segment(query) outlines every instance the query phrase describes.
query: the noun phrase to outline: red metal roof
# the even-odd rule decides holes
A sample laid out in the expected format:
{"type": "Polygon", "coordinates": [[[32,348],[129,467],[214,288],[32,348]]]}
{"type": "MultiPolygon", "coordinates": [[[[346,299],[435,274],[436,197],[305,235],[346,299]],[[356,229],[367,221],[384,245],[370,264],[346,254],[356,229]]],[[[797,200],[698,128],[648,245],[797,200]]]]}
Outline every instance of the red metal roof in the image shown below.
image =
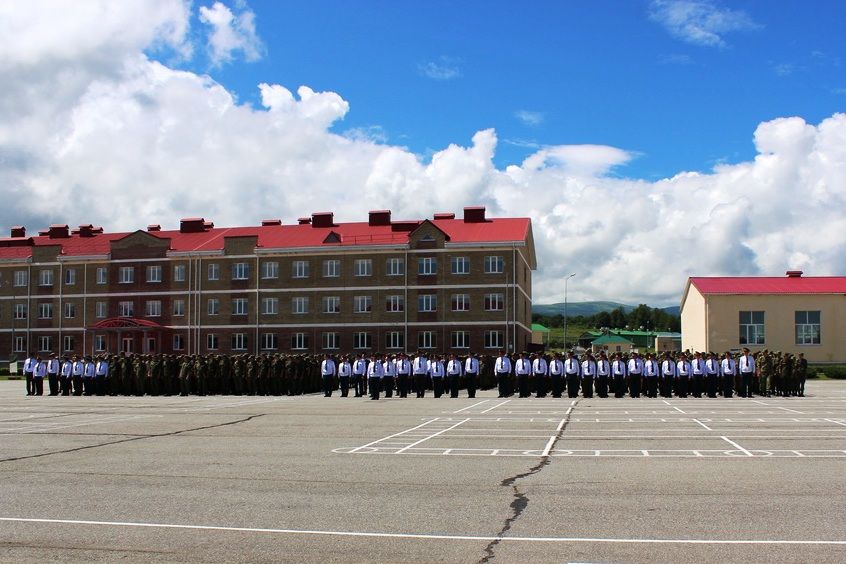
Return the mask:
{"type": "Polygon", "coordinates": [[[846,293],[846,276],[809,277],[799,276],[785,276],[781,277],[691,277],[690,282],[702,295],[713,294],[829,294],[846,293]]]}
{"type": "MultiPolygon", "coordinates": [[[[225,237],[257,237],[257,247],[264,249],[288,249],[308,247],[403,245],[408,242],[409,234],[422,224],[424,220],[410,221],[394,221],[392,225],[371,225],[367,222],[340,223],[318,228],[309,223],[286,225],[267,225],[243,227],[211,227],[199,232],[182,232],[178,230],[145,231],[149,236],[170,240],[170,252],[183,252],[222,251],[225,237]]],[[[527,218],[493,218],[480,221],[466,221],[462,219],[442,219],[428,220],[448,235],[448,243],[520,243],[525,241],[531,230],[531,220],[527,218]]],[[[33,246],[62,245],[62,256],[92,256],[109,254],[111,243],[137,232],[97,233],[86,237],[74,232],[69,237],[51,238],[47,235],[0,239],[0,258],[26,258],[32,255],[33,246]],[[29,238],[34,243],[25,244],[29,238]]]]}

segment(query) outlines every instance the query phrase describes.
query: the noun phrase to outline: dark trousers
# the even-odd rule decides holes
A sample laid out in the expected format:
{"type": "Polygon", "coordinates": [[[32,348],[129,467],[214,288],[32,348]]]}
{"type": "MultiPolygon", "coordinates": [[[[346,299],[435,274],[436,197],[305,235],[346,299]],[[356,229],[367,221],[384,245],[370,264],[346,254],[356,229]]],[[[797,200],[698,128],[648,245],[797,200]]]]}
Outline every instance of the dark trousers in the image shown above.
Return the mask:
{"type": "Polygon", "coordinates": [[[73,387],[73,395],[77,396],[81,396],[83,393],[83,379],[81,375],[74,375],[72,379],[73,387]]]}
{"type": "Polygon", "coordinates": [[[524,398],[529,396],[529,374],[518,374],[517,377],[519,396],[520,398],[524,398]]]}
{"type": "Polygon", "coordinates": [[[331,397],[333,389],[333,377],[330,373],[329,375],[322,375],[322,381],[324,396],[327,397],[331,397]]]}
{"type": "Polygon", "coordinates": [[[579,389],[580,380],[578,374],[574,374],[570,375],[567,375],[567,389],[569,398],[577,398],[579,389]]]}
{"type": "Polygon", "coordinates": [[[703,375],[699,374],[694,374],[693,378],[692,395],[697,398],[701,397],[703,389],[703,375]]]}
{"type": "Polygon", "coordinates": [[[749,373],[741,373],[741,386],[739,390],[739,395],[742,397],[752,398],[752,372],[749,373]]]}
{"type": "Polygon", "coordinates": [[[547,376],[543,374],[536,374],[535,377],[536,397],[541,398],[545,397],[547,393],[547,376]]]}
{"type": "Polygon", "coordinates": [[[721,381],[723,394],[725,398],[729,398],[733,397],[734,383],[734,375],[724,375],[721,381]]]}
{"type": "Polygon", "coordinates": [[[421,398],[425,397],[425,393],[427,386],[427,374],[415,374],[414,379],[416,395],[417,398],[421,398]]]}
{"type": "Polygon", "coordinates": [[[108,391],[108,384],[106,376],[95,376],[95,392],[97,396],[104,396],[108,391]]]}
{"type": "Polygon", "coordinates": [[[459,398],[460,376],[461,375],[455,374],[449,376],[449,380],[450,398],[459,398]]]}
{"type": "Polygon", "coordinates": [[[604,376],[598,376],[596,380],[595,387],[596,393],[598,397],[603,398],[608,398],[608,376],[602,375],[604,376]]]}
{"type": "Polygon", "coordinates": [[[49,393],[54,396],[59,394],[59,390],[58,381],[58,374],[48,374],[48,379],[49,393]]]}
{"type": "Polygon", "coordinates": [[[433,377],[432,379],[434,394],[434,398],[439,398],[443,395],[444,389],[444,377],[433,377]]]}
{"type": "Polygon", "coordinates": [[[340,388],[342,397],[348,397],[349,390],[350,386],[350,376],[339,377],[340,388]]]}
{"type": "Polygon", "coordinates": [[[716,398],[717,396],[718,378],[716,374],[706,375],[706,386],[707,394],[709,398],[716,398]]]}
{"type": "Polygon", "coordinates": [[[616,375],[614,378],[613,383],[615,395],[616,398],[621,398],[625,396],[626,390],[626,383],[625,376],[621,375],[616,375]]]}
{"type": "Polygon", "coordinates": [[[665,375],[661,377],[659,385],[660,391],[660,395],[663,397],[668,398],[672,397],[673,393],[673,389],[674,377],[672,376],[665,375]]]}
{"type": "Polygon", "coordinates": [[[43,377],[33,377],[33,395],[39,395],[39,396],[43,395],[43,377]]]}
{"type": "Polygon", "coordinates": [[[382,387],[386,398],[390,398],[393,396],[394,382],[394,376],[384,376],[382,379],[382,387]]]}
{"type": "Polygon", "coordinates": [[[499,397],[508,397],[510,394],[510,381],[509,383],[510,373],[497,373],[499,397]]]}
{"type": "Polygon", "coordinates": [[[466,384],[469,398],[475,398],[476,391],[477,387],[477,375],[474,373],[466,373],[465,376],[466,384]]]}
{"type": "Polygon", "coordinates": [[[560,398],[562,394],[563,390],[563,376],[554,374],[551,377],[551,393],[554,398],[560,398]]]}
{"type": "Polygon", "coordinates": [[[582,378],[582,393],[584,398],[592,398],[594,391],[594,380],[593,376],[586,376],[582,378]]]}
{"type": "Polygon", "coordinates": [[[353,382],[355,393],[355,397],[362,397],[365,390],[364,386],[364,382],[365,376],[361,375],[353,375],[353,382]]]}
{"type": "Polygon", "coordinates": [[[34,389],[35,391],[33,380],[33,372],[25,372],[26,386],[27,395],[34,395],[34,389]]]}
{"type": "Polygon", "coordinates": [[[632,398],[639,398],[641,394],[642,374],[630,374],[629,378],[630,382],[630,394],[632,398]]]}
{"type": "Polygon", "coordinates": [[[381,383],[381,378],[377,377],[370,377],[368,383],[370,390],[370,396],[371,400],[378,400],[380,395],[381,383]]]}
{"type": "Polygon", "coordinates": [[[654,398],[658,396],[658,376],[645,376],[645,383],[646,393],[647,397],[654,398]]]}
{"type": "Polygon", "coordinates": [[[681,398],[686,398],[688,394],[689,382],[689,376],[680,377],[676,379],[677,396],[681,398]]]}
{"type": "Polygon", "coordinates": [[[409,374],[399,374],[397,378],[397,390],[399,397],[403,398],[407,397],[409,384],[409,374]]]}
{"type": "Polygon", "coordinates": [[[65,377],[63,376],[59,378],[60,390],[61,395],[66,396],[70,395],[71,386],[71,382],[70,377],[65,377]]]}

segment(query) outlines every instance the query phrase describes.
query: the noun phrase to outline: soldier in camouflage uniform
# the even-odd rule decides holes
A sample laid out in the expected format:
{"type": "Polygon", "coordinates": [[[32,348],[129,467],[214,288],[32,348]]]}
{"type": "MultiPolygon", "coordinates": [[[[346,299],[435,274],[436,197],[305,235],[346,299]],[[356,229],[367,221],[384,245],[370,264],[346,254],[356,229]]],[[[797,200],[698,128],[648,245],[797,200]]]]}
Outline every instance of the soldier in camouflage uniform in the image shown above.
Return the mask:
{"type": "Polygon", "coordinates": [[[804,357],[804,353],[800,352],[795,362],[794,367],[796,392],[800,397],[804,397],[804,393],[807,376],[807,361],[804,357]]]}
{"type": "Polygon", "coordinates": [[[764,349],[759,357],[758,367],[760,375],[759,378],[759,394],[769,397],[770,393],[771,379],[773,375],[773,360],[768,350],[764,349]]]}

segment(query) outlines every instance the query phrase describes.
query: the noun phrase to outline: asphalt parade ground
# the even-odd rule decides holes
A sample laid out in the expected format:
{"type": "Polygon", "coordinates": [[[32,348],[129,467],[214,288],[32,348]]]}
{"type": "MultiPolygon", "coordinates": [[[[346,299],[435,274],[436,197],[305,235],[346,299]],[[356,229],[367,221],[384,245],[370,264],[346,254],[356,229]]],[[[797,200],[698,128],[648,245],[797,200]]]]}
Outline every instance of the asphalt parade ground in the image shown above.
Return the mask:
{"type": "Polygon", "coordinates": [[[809,381],[805,398],[659,399],[500,399],[492,389],[471,398],[380,399],[314,395],[294,397],[26,397],[22,381],[0,381],[0,562],[271,562],[542,563],[751,562],[842,563],[846,554],[846,381],[809,381]]]}

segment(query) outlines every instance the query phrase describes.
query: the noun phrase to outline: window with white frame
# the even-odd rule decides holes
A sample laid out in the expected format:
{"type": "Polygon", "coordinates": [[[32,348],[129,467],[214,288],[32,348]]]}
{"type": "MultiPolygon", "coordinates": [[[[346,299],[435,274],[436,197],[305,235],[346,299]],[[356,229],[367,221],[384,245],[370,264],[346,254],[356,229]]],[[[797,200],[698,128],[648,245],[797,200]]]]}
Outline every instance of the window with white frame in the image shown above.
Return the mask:
{"type": "Polygon", "coordinates": [[[795,345],[817,345],[821,344],[821,311],[795,311],[795,345]]]}
{"type": "Polygon", "coordinates": [[[247,280],[249,277],[249,264],[246,262],[237,262],[232,264],[232,280],[247,280]]]}
{"type": "Polygon", "coordinates": [[[159,265],[148,265],[146,268],[146,283],[162,283],[162,267],[159,265]]]}
{"type": "Polygon", "coordinates": [[[54,283],[53,269],[43,269],[40,271],[39,286],[52,286],[54,283]]]}
{"type": "Polygon", "coordinates": [[[470,294],[453,294],[451,298],[452,311],[470,311],[470,294]]]}
{"type": "Polygon", "coordinates": [[[186,279],[186,264],[178,264],[174,265],[173,272],[173,278],[174,282],[184,282],[186,279]]]}
{"type": "Polygon", "coordinates": [[[451,257],[451,273],[455,275],[465,275],[470,273],[470,257],[451,257]]]}
{"type": "Polygon", "coordinates": [[[107,306],[107,302],[101,301],[95,302],[95,318],[106,318],[108,313],[107,306]]]}
{"type": "Polygon", "coordinates": [[[64,271],[65,285],[75,285],[76,279],[76,269],[72,268],[66,268],[64,271]]]}
{"type": "Polygon", "coordinates": [[[453,349],[469,348],[470,344],[470,331],[453,331],[451,335],[451,345],[453,349]]]}
{"type": "Polygon", "coordinates": [[[119,267],[119,283],[124,284],[134,283],[134,267],[130,266],[119,267]]]}
{"type": "Polygon", "coordinates": [[[322,348],[328,350],[336,350],[340,348],[340,333],[336,332],[324,332],[322,335],[322,348]]]}
{"type": "Polygon", "coordinates": [[[96,271],[96,284],[106,284],[108,281],[108,269],[104,267],[98,267],[96,271]]]}
{"type": "Polygon", "coordinates": [[[371,333],[366,331],[362,331],[353,333],[353,349],[371,349],[371,333]]]}
{"type": "Polygon", "coordinates": [[[354,296],[354,313],[370,313],[372,310],[371,296],[354,296]]]}
{"type": "Polygon", "coordinates": [[[322,299],[323,306],[321,311],[326,314],[331,314],[340,313],[340,296],[324,296],[322,299]]]}
{"type": "Polygon", "coordinates": [[[322,268],[323,272],[322,273],[323,277],[340,277],[340,260],[331,259],[333,260],[324,260],[322,268]]]}
{"type": "Polygon", "coordinates": [[[118,304],[118,315],[121,317],[133,317],[134,303],[131,301],[120,301],[118,304]]]}
{"type": "Polygon", "coordinates": [[[66,352],[73,351],[75,343],[73,335],[64,335],[63,338],[63,351],[66,352]]]}
{"type": "Polygon", "coordinates": [[[96,352],[101,352],[106,350],[106,336],[101,334],[99,335],[95,335],[94,340],[94,348],[96,352]]]}
{"type": "Polygon", "coordinates": [[[293,297],[292,300],[292,314],[307,314],[309,307],[309,297],[293,297]]]}
{"type": "Polygon", "coordinates": [[[278,298],[274,297],[266,297],[262,298],[261,307],[261,313],[265,315],[274,315],[278,314],[278,298]]]}
{"type": "Polygon", "coordinates": [[[248,345],[247,334],[245,333],[233,333],[231,337],[231,349],[240,351],[242,350],[246,350],[248,345]]]}
{"type": "Polygon", "coordinates": [[[215,298],[210,298],[207,302],[207,314],[211,316],[219,315],[219,299],[215,298]]]}
{"type": "Polygon", "coordinates": [[[14,306],[14,311],[13,315],[14,319],[26,319],[27,315],[27,311],[26,304],[20,303],[15,303],[14,306]]]}
{"type": "Polygon", "coordinates": [[[354,276],[361,277],[372,276],[372,259],[356,259],[354,262],[354,276]]]}
{"type": "Polygon", "coordinates": [[[418,349],[431,349],[436,348],[437,344],[437,335],[435,331],[418,331],[418,349]]]}
{"type": "Polygon", "coordinates": [[[162,312],[161,301],[159,300],[148,300],[145,304],[145,317],[160,317],[162,312]]]}
{"type": "Polygon", "coordinates": [[[64,317],[67,319],[71,319],[75,317],[75,304],[72,302],[64,302],[64,317]]]}
{"type": "Polygon", "coordinates": [[[504,346],[504,336],[502,331],[490,330],[492,331],[485,331],[484,336],[484,348],[502,349],[504,346]]]}
{"type": "Polygon", "coordinates": [[[402,331],[388,331],[385,335],[386,340],[385,345],[386,349],[405,349],[405,333],[402,331]]]}
{"type": "Polygon", "coordinates": [[[500,274],[504,273],[504,256],[484,256],[484,274],[500,274]]]}
{"type": "Polygon", "coordinates": [[[173,350],[184,350],[185,347],[184,342],[184,334],[173,334],[173,350]]]}
{"type": "Polygon", "coordinates": [[[27,340],[25,336],[15,336],[13,345],[14,349],[14,352],[26,352],[28,348],[27,345],[27,340]]]}
{"type": "Polygon", "coordinates": [[[219,339],[217,334],[210,333],[207,336],[206,350],[217,350],[219,347],[219,339]]]}
{"type": "Polygon", "coordinates": [[[418,259],[418,275],[437,275],[437,259],[434,257],[422,257],[418,259]]]}
{"type": "Polygon", "coordinates": [[[386,312],[393,312],[398,313],[404,311],[404,295],[387,295],[386,298],[386,312]]]}
{"type": "Polygon", "coordinates": [[[405,274],[404,259],[402,258],[388,258],[386,264],[386,275],[391,276],[401,276],[405,274]]]}
{"type": "Polygon", "coordinates": [[[220,265],[217,263],[210,263],[207,268],[208,280],[213,281],[220,279],[220,265]]]}
{"type": "Polygon", "coordinates": [[[486,311],[499,311],[504,310],[504,294],[500,293],[492,293],[490,294],[486,294],[484,298],[486,311]]]}
{"type": "Polygon", "coordinates": [[[765,345],[765,311],[739,311],[739,343],[742,345],[765,345]]]}
{"type": "Polygon", "coordinates": [[[276,261],[266,261],[262,263],[262,279],[278,279],[279,275],[279,263],[276,261]]]}
{"type": "Polygon", "coordinates": [[[173,302],[173,307],[172,316],[185,316],[185,299],[175,299],[173,302]]]}
{"type": "Polygon", "coordinates": [[[52,336],[39,336],[37,340],[38,346],[38,351],[42,353],[48,352],[52,351],[52,336]]]}
{"type": "Polygon", "coordinates": [[[232,298],[232,315],[248,315],[248,298],[232,298]]]}
{"type": "Polygon", "coordinates": [[[14,271],[14,286],[18,287],[27,286],[28,284],[28,280],[27,271],[23,270],[19,271],[14,271]]]}
{"type": "Polygon", "coordinates": [[[278,350],[278,335],[275,333],[261,333],[261,350],[278,350]]]}
{"type": "Polygon", "coordinates": [[[309,262],[300,260],[292,262],[292,278],[309,278],[309,262]]]}
{"type": "Polygon", "coordinates": [[[39,319],[52,319],[53,313],[53,303],[38,303],[38,315],[39,319]]]}
{"type": "Polygon", "coordinates": [[[307,350],[309,345],[308,344],[308,334],[303,332],[296,332],[291,334],[291,350],[307,350]]]}
{"type": "Polygon", "coordinates": [[[423,294],[418,296],[418,312],[432,312],[437,311],[437,295],[433,294],[423,294]]]}

